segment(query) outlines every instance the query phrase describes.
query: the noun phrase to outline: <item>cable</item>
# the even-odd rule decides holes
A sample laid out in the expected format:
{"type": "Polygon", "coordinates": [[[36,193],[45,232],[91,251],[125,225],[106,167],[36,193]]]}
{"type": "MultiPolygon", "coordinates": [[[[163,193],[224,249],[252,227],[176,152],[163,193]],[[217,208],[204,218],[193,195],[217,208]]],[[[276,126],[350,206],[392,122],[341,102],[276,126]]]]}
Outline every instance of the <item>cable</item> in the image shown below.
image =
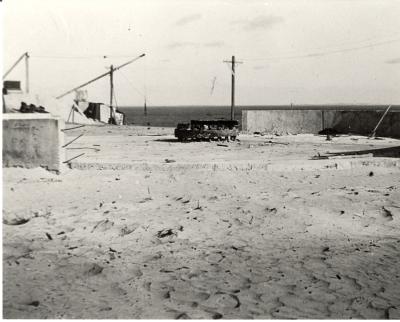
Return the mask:
{"type": "MultiPolygon", "coordinates": [[[[147,93],[145,93],[145,94],[135,87],[131,81],[126,77],[122,71],[120,71],[121,75],[128,81],[131,86],[138,94],[144,98],[145,102],[149,102],[151,105],[151,101],[147,98],[147,93]]],[[[146,91],[146,86],[145,89],[146,91]]]]}
{"type": "Polygon", "coordinates": [[[146,97],[145,94],[144,94],[134,86],[132,82],[126,77],[122,71],[120,71],[121,75],[129,82],[133,89],[143,97],[145,98],[146,97]]]}
{"type": "MultiPolygon", "coordinates": [[[[379,41],[384,41],[393,40],[393,39],[389,39],[392,38],[397,39],[400,34],[400,33],[394,33],[392,34],[387,36],[382,39],[382,37],[375,37],[365,38],[361,40],[344,41],[339,43],[333,44],[326,46],[319,46],[311,48],[308,49],[311,51],[324,50],[337,49],[339,50],[342,46],[349,45],[353,45],[362,44],[366,42],[379,41]],[[384,38],[390,38],[386,39],[384,38]]],[[[293,50],[288,50],[290,51],[285,51],[280,54],[284,55],[290,55],[295,54],[298,52],[293,50]]]]}
{"type": "Polygon", "coordinates": [[[351,47],[347,48],[328,51],[319,52],[315,52],[307,54],[296,55],[288,56],[278,56],[266,58],[252,59],[246,59],[244,60],[251,61],[264,61],[273,60],[288,59],[307,58],[320,57],[332,54],[342,53],[359,50],[362,49],[371,48],[388,44],[400,41],[400,37],[392,40],[384,41],[356,47],[351,47]]]}
{"type": "Polygon", "coordinates": [[[92,59],[96,58],[100,59],[115,58],[122,58],[131,57],[134,55],[97,55],[77,56],[65,56],[59,55],[61,56],[55,55],[31,55],[29,56],[33,58],[44,59],[92,59]]]}
{"type": "MultiPolygon", "coordinates": [[[[313,49],[317,50],[322,49],[326,50],[329,49],[333,47],[338,47],[346,45],[354,45],[361,44],[367,42],[384,41],[393,40],[391,39],[382,39],[382,37],[371,37],[362,40],[350,41],[343,41],[343,42],[332,45],[320,47],[316,47],[313,49]]],[[[383,38],[391,38],[396,37],[393,39],[397,39],[400,34],[400,33],[394,33],[383,38]]]]}

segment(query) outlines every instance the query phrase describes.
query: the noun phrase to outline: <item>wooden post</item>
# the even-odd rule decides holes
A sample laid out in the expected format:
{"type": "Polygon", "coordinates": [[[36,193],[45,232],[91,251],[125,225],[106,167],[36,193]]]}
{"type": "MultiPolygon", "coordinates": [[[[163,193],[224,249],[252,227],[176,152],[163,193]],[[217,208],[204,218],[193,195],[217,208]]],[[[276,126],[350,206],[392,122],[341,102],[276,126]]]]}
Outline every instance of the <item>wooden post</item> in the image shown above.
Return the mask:
{"type": "Polygon", "coordinates": [[[6,113],[6,107],[4,95],[2,92],[2,97],[3,109],[3,113],[6,113]]]}
{"type": "Polygon", "coordinates": [[[26,93],[29,93],[29,56],[28,52],[26,52],[25,57],[25,64],[26,80],[26,93]]]}
{"type": "Polygon", "coordinates": [[[376,134],[376,132],[379,126],[392,106],[390,106],[392,105],[388,106],[384,113],[373,130],[369,137],[370,137],[374,138],[376,134]]]}
{"type": "Polygon", "coordinates": [[[11,73],[11,72],[18,64],[25,56],[26,58],[27,53],[23,53],[25,54],[21,55],[18,59],[9,69],[3,76],[3,80],[5,80],[9,73],[11,73]]]}
{"type": "Polygon", "coordinates": [[[234,116],[235,98],[235,56],[232,56],[232,73],[231,78],[232,76],[231,83],[231,120],[234,120],[234,116]]]}
{"type": "Polygon", "coordinates": [[[113,94],[114,90],[113,79],[113,73],[114,69],[112,64],[110,67],[110,120],[111,122],[114,116],[113,109],[113,94]]]}

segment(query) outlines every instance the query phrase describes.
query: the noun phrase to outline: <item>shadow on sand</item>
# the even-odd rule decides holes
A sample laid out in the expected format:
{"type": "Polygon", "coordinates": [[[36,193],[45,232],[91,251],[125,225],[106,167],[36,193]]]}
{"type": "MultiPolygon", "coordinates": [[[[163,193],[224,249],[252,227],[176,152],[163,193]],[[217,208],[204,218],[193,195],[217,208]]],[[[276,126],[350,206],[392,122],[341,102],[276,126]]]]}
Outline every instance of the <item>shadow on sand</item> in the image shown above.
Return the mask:
{"type": "Polygon", "coordinates": [[[334,153],[328,153],[330,157],[331,156],[335,156],[352,155],[356,155],[367,154],[371,153],[374,157],[388,157],[399,158],[400,156],[400,146],[395,146],[397,147],[392,147],[376,149],[361,150],[355,151],[342,152],[334,153]]]}
{"type": "Polygon", "coordinates": [[[174,143],[188,143],[186,142],[182,142],[180,141],[176,138],[168,138],[163,139],[157,139],[153,141],[159,142],[174,143]]]}

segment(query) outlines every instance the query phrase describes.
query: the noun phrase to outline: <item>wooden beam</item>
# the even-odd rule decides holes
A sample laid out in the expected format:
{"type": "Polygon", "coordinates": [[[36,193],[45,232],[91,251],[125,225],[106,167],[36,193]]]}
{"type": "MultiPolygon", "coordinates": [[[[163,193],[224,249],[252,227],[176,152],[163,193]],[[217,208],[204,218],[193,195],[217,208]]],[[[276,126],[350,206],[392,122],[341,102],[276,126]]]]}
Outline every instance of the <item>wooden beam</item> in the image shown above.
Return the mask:
{"type": "Polygon", "coordinates": [[[141,54],[141,55],[109,71],[96,77],[93,79],[66,92],[56,97],[56,99],[59,99],[75,91],[92,83],[108,75],[112,72],[117,70],[137,60],[145,56],[145,54],[141,54]]]}

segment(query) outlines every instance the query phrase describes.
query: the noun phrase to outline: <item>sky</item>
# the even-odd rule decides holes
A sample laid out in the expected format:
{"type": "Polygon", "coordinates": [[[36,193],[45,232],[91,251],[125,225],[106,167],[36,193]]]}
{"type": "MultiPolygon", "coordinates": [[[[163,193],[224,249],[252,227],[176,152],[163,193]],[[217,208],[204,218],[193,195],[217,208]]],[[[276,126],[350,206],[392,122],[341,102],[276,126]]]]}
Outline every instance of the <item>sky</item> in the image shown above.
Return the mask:
{"type": "MultiPolygon", "coordinates": [[[[400,1],[389,0],[176,0],[6,0],[1,3],[3,27],[3,69],[7,70],[25,51],[30,55],[30,89],[35,93],[56,96],[105,72],[111,64],[117,66],[145,52],[146,56],[114,73],[116,105],[143,105],[145,96],[149,105],[230,105],[231,72],[229,63],[223,63],[233,56],[243,64],[236,65],[236,105],[300,104],[400,104],[400,1]]],[[[90,101],[109,102],[109,77],[87,86],[90,101]]],[[[24,64],[20,64],[7,79],[24,81],[24,64]]]]}

